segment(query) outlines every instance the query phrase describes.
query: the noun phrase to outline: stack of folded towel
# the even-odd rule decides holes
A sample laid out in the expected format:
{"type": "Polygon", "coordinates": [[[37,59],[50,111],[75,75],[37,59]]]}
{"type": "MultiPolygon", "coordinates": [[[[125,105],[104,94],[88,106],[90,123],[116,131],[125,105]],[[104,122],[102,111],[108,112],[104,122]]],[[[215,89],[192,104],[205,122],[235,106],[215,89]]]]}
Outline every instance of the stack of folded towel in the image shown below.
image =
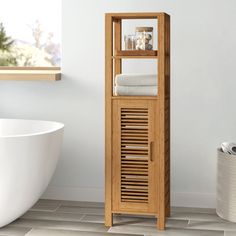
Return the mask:
{"type": "Polygon", "coordinates": [[[114,89],[115,95],[119,96],[156,96],[157,94],[157,75],[153,74],[120,74],[115,77],[115,85],[114,89]]]}

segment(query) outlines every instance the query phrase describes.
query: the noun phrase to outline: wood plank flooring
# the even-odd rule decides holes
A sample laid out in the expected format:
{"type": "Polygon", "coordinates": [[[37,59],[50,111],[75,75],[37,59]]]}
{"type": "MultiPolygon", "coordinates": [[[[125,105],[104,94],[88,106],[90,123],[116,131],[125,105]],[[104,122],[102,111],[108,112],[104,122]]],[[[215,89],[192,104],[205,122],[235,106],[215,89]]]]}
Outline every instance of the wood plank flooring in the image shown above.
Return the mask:
{"type": "Polygon", "coordinates": [[[236,236],[236,223],[232,223],[219,218],[216,214],[214,209],[188,208],[173,207],[171,211],[171,217],[168,218],[166,231],[157,231],[155,218],[149,217],[121,215],[115,215],[114,220],[115,225],[109,228],[104,226],[104,203],[85,202],[44,200],[39,200],[39,202],[20,218],[7,226],[0,229],[0,236],[24,236],[22,235],[31,236],[78,236],[130,236],[134,235],[147,236],[236,236]]]}

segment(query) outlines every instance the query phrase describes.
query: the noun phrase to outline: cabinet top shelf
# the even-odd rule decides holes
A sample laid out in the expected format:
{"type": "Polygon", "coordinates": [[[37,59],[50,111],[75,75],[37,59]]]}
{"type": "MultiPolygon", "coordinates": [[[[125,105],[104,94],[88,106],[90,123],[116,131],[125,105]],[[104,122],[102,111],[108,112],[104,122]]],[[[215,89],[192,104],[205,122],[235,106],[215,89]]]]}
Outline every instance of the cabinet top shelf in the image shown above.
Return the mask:
{"type": "Polygon", "coordinates": [[[152,13],[148,12],[144,13],[140,13],[136,12],[138,13],[106,13],[107,16],[111,16],[112,17],[115,19],[154,19],[158,18],[158,17],[163,15],[167,15],[166,13],[162,12],[154,12],[152,13]]]}

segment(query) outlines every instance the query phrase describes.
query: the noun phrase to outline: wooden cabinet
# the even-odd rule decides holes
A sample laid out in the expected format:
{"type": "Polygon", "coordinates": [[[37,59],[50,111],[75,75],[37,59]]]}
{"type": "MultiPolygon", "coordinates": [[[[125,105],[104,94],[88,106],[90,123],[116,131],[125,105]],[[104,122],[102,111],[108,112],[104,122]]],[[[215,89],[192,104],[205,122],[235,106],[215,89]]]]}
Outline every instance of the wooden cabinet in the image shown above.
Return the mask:
{"type": "Polygon", "coordinates": [[[165,227],[165,219],[170,213],[170,16],[164,13],[108,13],[106,16],[106,82],[106,96],[105,101],[106,105],[105,160],[105,226],[112,226],[113,214],[119,213],[132,214],[153,215],[157,217],[157,227],[162,231],[165,227]],[[158,82],[158,96],[113,96],[113,83],[115,75],[122,73],[122,65],[121,61],[125,58],[127,59],[140,58],[153,59],[157,61],[158,74],[157,78],[158,82]],[[133,52],[121,51],[121,44],[122,20],[125,19],[157,19],[158,28],[158,50],[150,52],[145,51],[133,52]]]}
{"type": "Polygon", "coordinates": [[[148,100],[136,100],[132,101],[122,100],[115,100],[113,103],[113,125],[112,148],[113,158],[112,171],[113,175],[112,182],[112,194],[113,198],[112,205],[113,212],[153,213],[154,215],[156,212],[158,200],[157,185],[155,181],[158,175],[157,155],[158,137],[156,134],[157,127],[156,126],[157,121],[155,106],[156,101],[148,100]]]}

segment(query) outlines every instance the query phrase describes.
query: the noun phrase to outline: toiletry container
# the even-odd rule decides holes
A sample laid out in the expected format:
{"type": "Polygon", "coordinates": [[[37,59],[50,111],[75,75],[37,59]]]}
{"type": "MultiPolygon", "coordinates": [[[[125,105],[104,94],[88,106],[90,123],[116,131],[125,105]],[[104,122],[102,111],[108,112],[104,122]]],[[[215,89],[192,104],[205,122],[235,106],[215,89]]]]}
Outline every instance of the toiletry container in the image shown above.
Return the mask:
{"type": "Polygon", "coordinates": [[[136,48],[136,36],[134,35],[125,35],[124,39],[125,43],[125,50],[135,50],[136,48]]]}
{"type": "Polygon", "coordinates": [[[220,149],[218,149],[217,152],[217,202],[216,211],[219,216],[224,219],[234,222],[236,222],[236,155],[233,155],[225,153],[220,149]]]}
{"type": "Polygon", "coordinates": [[[136,50],[153,50],[153,27],[136,27],[136,31],[135,29],[136,35],[136,50]]]}

